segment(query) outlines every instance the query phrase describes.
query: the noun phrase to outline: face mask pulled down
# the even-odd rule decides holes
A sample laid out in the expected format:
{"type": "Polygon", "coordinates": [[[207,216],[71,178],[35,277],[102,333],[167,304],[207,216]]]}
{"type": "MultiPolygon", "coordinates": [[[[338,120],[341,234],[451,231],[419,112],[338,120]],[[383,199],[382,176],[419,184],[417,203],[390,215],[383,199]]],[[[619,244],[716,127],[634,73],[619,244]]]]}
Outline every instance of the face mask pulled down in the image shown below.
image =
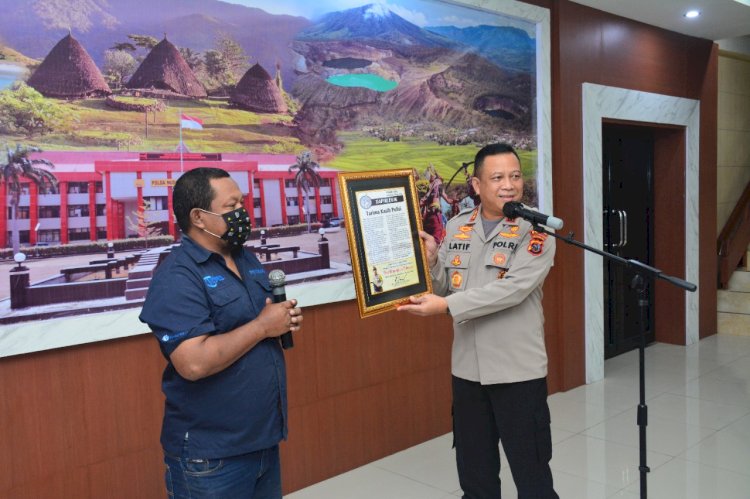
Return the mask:
{"type": "Polygon", "coordinates": [[[246,209],[242,207],[223,214],[220,214],[201,209],[203,212],[222,217],[227,226],[227,230],[220,236],[209,231],[204,228],[204,231],[220,239],[225,240],[233,247],[241,247],[249,237],[251,228],[250,219],[249,214],[246,209]]]}

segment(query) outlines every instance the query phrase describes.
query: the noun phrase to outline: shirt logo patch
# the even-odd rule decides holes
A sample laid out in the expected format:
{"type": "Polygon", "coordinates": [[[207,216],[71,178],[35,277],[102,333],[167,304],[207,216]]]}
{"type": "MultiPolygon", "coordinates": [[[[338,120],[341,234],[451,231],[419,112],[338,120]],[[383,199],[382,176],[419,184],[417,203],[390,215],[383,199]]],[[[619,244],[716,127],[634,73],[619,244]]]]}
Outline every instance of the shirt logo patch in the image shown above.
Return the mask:
{"type": "Polygon", "coordinates": [[[506,255],[502,253],[495,253],[493,256],[493,261],[495,265],[500,266],[504,265],[506,263],[507,259],[506,255]]]}
{"type": "Polygon", "coordinates": [[[454,271],[451,277],[451,286],[454,288],[460,288],[463,280],[463,275],[458,271],[454,271]]]}
{"type": "Polygon", "coordinates": [[[212,276],[208,275],[203,277],[204,283],[210,288],[216,288],[220,282],[221,282],[225,279],[222,275],[212,276]]]}
{"type": "Polygon", "coordinates": [[[181,331],[175,333],[170,336],[169,334],[164,334],[164,335],[160,337],[160,341],[164,343],[177,340],[187,335],[187,331],[181,331]]]}
{"type": "Polygon", "coordinates": [[[451,262],[452,265],[455,266],[460,266],[462,262],[461,263],[461,259],[459,255],[455,255],[451,262]]]}
{"type": "Polygon", "coordinates": [[[254,268],[248,270],[248,274],[252,276],[263,275],[265,274],[265,271],[262,269],[254,268]]]}

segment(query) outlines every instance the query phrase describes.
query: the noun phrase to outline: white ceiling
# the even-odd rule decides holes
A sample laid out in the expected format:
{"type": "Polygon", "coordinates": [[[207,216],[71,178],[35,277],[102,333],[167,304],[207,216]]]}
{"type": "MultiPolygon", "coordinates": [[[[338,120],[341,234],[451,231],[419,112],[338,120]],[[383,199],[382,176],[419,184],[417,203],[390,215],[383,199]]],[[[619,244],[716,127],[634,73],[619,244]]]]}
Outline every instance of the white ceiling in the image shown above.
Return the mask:
{"type": "Polygon", "coordinates": [[[571,0],[576,3],[683,34],[716,41],[744,37],[750,40],[750,6],[748,0],[571,0]],[[693,19],[684,18],[684,13],[691,9],[701,10],[701,15],[693,19]]]}

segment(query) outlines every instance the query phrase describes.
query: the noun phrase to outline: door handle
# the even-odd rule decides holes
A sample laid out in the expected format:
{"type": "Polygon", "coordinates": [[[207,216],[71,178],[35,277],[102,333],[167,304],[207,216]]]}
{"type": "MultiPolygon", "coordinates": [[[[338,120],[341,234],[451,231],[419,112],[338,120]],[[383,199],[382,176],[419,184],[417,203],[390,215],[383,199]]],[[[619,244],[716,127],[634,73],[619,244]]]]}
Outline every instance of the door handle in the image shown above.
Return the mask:
{"type": "Polygon", "coordinates": [[[606,217],[613,215],[617,215],[617,221],[619,224],[619,237],[617,242],[610,242],[610,248],[620,248],[624,247],[627,243],[627,214],[622,210],[604,210],[603,213],[606,217]]]}

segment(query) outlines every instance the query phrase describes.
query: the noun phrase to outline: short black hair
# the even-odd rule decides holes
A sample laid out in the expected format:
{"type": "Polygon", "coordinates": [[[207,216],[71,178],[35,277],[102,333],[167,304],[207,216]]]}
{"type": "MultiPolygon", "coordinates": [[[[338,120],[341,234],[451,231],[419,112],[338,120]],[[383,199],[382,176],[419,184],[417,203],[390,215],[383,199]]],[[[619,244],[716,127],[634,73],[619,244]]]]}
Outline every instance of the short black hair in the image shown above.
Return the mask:
{"type": "Polygon", "coordinates": [[[223,169],[202,167],[196,168],[185,173],[176,181],[173,192],[173,211],[179,225],[183,233],[187,233],[191,225],[190,218],[190,213],[192,209],[197,208],[205,210],[210,210],[211,203],[215,197],[215,193],[210,184],[211,179],[223,178],[230,177],[229,173],[223,169]]]}
{"type": "Polygon", "coordinates": [[[520,165],[520,158],[514,148],[510,144],[504,143],[492,143],[494,144],[489,144],[481,148],[477,153],[474,160],[474,171],[473,176],[478,177],[486,157],[502,154],[511,153],[518,159],[520,165]]]}

